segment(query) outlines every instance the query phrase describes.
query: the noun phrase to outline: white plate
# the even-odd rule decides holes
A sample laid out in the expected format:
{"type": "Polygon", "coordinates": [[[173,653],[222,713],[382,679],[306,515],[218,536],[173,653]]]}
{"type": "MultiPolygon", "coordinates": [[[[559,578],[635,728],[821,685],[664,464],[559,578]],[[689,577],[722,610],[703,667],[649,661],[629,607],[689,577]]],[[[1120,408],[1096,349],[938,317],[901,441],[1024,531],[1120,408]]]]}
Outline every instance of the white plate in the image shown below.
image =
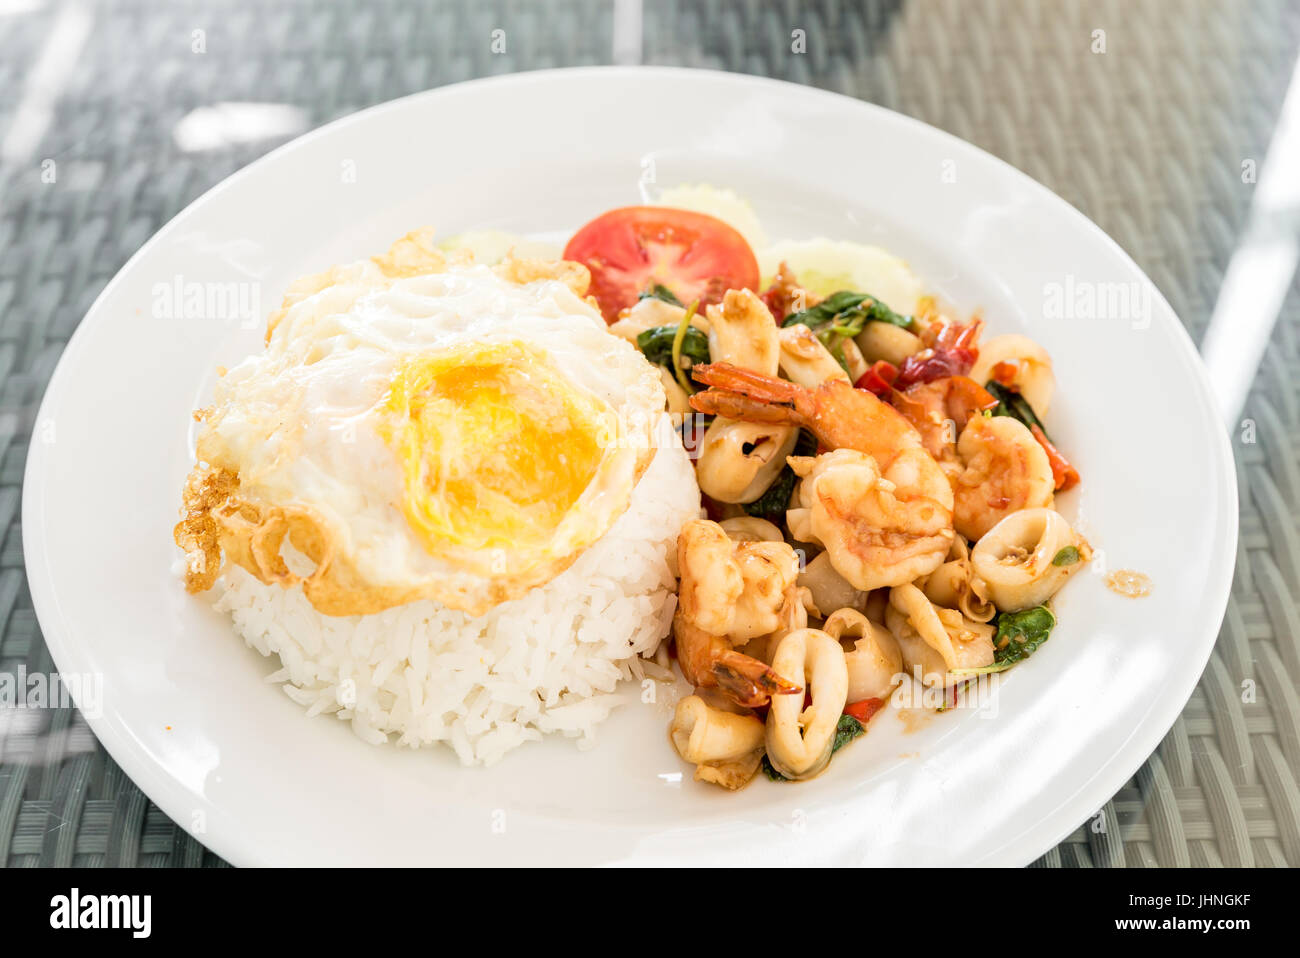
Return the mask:
{"type": "Polygon", "coordinates": [[[369,863],[1026,864],[1097,812],[1153,750],[1183,707],[1205,664],[1226,605],[1237,536],[1236,490],[1229,449],[1191,340],[1157,292],[1136,315],[1118,319],[1044,318],[1052,294],[1152,289],[1134,263],[1092,223],[1044,188],[978,149],[915,121],[844,97],[765,80],[695,71],[590,69],[513,76],[457,85],[371,109],[301,138],[232,176],[173,220],[136,255],[100,296],[68,345],[43,402],[29,455],[22,519],[31,595],[59,671],[102,675],[102,707],[89,723],[117,762],[167,814],[233,863],[369,863]],[[822,235],[878,242],[906,257],[932,289],[964,309],[982,308],[992,332],[1027,330],[1053,354],[1060,382],[1049,425],[1084,475],[1082,487],[1060,499],[1112,568],[1133,567],[1153,578],[1153,595],[1136,601],[1110,593],[1094,573],[1077,576],[1060,596],[1054,638],[999,685],[995,711],[951,710],[910,731],[890,712],[813,782],[795,786],[759,781],[737,795],[690,782],[666,741],[666,706],[634,706],[610,719],[595,750],[582,753],[564,738],[522,748],[493,769],[461,769],[449,751],[369,747],[332,717],[309,718],[265,677],[275,667],[237,641],[223,619],[179,587],[170,532],[191,458],[188,415],[209,389],[214,369],[259,347],[261,319],[294,276],[383,250],[398,235],[427,222],[443,234],[487,226],[525,233],[570,230],[604,209],[636,202],[648,177],[662,185],[708,180],[750,197],[772,238],[822,235]],[[259,296],[256,323],[164,318],[166,285],[235,282],[259,296]]]}

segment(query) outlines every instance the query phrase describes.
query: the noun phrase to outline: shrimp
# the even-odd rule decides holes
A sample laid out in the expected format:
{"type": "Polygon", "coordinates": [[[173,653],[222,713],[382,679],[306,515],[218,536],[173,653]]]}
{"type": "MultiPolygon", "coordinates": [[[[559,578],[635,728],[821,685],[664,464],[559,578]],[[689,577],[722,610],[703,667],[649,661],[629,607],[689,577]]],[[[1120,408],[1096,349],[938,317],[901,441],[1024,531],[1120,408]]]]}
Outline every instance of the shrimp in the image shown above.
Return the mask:
{"type": "Polygon", "coordinates": [[[772,695],[801,691],[763,662],[737,651],[735,647],[780,628],[788,588],[794,584],[798,571],[798,560],[792,548],[784,542],[734,542],[717,523],[699,519],[685,523],[678,538],[678,559],[681,578],[679,605],[672,621],[678,659],[686,679],[699,688],[718,687],[738,704],[750,707],[766,704],[772,695]]]}
{"type": "Polygon", "coordinates": [[[803,480],[799,488],[798,508],[789,511],[787,518],[794,537],[824,545],[833,569],[856,590],[864,591],[909,583],[936,570],[945,560],[953,540],[953,491],[946,476],[925,450],[912,448],[901,451],[883,472],[871,456],[844,448],[813,458],[791,456],[790,465],[803,480]]]}
{"type": "Polygon", "coordinates": [[[925,449],[940,463],[956,461],[956,439],[971,417],[997,405],[997,399],[971,378],[964,376],[947,376],[927,382],[914,384],[901,391],[894,391],[891,397],[892,404],[920,433],[925,449]]]}
{"type": "Polygon", "coordinates": [[[957,443],[957,454],[963,468],[951,476],[954,499],[954,519],[956,530],[971,541],[978,540],[1005,516],[1022,509],[1052,505],[1055,482],[1048,456],[1029,429],[1014,418],[975,416],[966,424],[957,443]]]}
{"type": "Polygon", "coordinates": [[[809,429],[826,449],[851,449],[871,455],[884,469],[905,449],[922,449],[921,435],[899,412],[867,391],[856,389],[844,379],[831,379],[814,388],[806,388],[791,382],[760,374],[725,363],[695,365],[691,372],[695,379],[712,387],[691,397],[691,405],[699,412],[759,423],[790,423],[809,429]]]}
{"type": "Polygon", "coordinates": [[[807,627],[810,608],[813,604],[810,589],[796,585],[787,588],[781,608],[778,613],[780,624],[773,632],[750,640],[742,649],[744,654],[770,664],[776,647],[784,637],[794,631],[807,627]]]}
{"type": "Polygon", "coordinates": [[[953,491],[943,471],[923,447],[921,435],[900,413],[868,392],[856,389],[843,380],[831,379],[812,389],[722,364],[695,366],[694,377],[714,388],[691,397],[695,409],[759,422],[791,422],[811,430],[830,453],[813,459],[790,458],[789,463],[804,480],[800,487],[801,507],[788,511],[787,520],[795,538],[826,545],[832,567],[855,588],[862,591],[907,582],[940,566],[953,539],[953,491]]]}

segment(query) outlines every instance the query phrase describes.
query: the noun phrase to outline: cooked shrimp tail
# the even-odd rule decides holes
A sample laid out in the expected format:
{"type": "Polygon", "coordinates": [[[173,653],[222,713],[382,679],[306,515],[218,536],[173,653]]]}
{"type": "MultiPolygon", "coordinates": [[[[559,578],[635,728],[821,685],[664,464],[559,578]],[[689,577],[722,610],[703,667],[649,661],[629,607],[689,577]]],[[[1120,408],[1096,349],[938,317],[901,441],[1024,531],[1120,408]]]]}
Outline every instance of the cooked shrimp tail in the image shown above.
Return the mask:
{"type": "Polygon", "coordinates": [[[803,688],[789,681],[763,662],[733,650],[721,653],[712,664],[712,672],[719,688],[740,705],[753,708],[768,704],[773,695],[802,693],[803,688]]]}
{"type": "Polygon", "coordinates": [[[799,573],[798,559],[792,547],[783,541],[735,541],[718,523],[697,519],[686,522],[678,537],[678,562],[681,578],[678,607],[672,621],[678,661],[685,678],[698,688],[718,687],[737,704],[751,708],[769,703],[771,695],[799,691],[764,662],[737,651],[737,647],[780,628],[786,600],[799,573]]]}
{"type": "Polygon", "coordinates": [[[902,449],[921,446],[921,436],[899,412],[867,391],[855,388],[845,380],[831,379],[814,388],[805,388],[794,383],[720,363],[695,366],[691,372],[696,379],[713,387],[690,398],[696,411],[716,413],[734,419],[766,423],[792,423],[810,430],[827,449],[849,448],[875,456],[886,464],[902,449]]]}
{"type": "Polygon", "coordinates": [[[735,650],[723,636],[709,634],[694,626],[679,607],[673,619],[678,661],[687,680],[698,688],[717,687],[737,704],[752,708],[768,704],[772,695],[802,691],[787,681],[764,662],[735,650]]]}
{"type": "Polygon", "coordinates": [[[792,382],[752,371],[727,363],[699,364],[692,368],[692,376],[698,381],[722,390],[739,393],[764,403],[797,405],[800,399],[807,396],[808,390],[792,382]]]}
{"type": "Polygon", "coordinates": [[[793,408],[781,405],[772,405],[739,393],[713,388],[690,397],[689,402],[696,411],[729,419],[762,424],[788,424],[803,425],[802,420],[793,408]]]}

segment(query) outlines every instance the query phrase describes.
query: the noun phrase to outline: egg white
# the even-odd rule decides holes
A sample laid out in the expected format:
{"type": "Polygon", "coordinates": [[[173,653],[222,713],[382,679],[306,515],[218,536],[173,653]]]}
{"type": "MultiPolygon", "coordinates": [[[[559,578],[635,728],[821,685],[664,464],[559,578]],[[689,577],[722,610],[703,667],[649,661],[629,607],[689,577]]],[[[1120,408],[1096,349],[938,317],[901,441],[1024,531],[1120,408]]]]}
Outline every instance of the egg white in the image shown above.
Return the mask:
{"type": "Polygon", "coordinates": [[[624,511],[649,455],[645,450],[664,411],[664,395],[656,372],[632,345],[608,334],[599,311],[559,280],[512,283],[487,266],[457,265],[440,272],[391,280],[368,261],[335,271],[333,284],[290,305],[274,324],[263,353],[250,357],[221,376],[198,436],[199,460],[238,475],[240,495],[251,502],[309,511],[330,537],[333,549],[355,569],[357,586],[416,593],[477,614],[560,573],[624,511]],[[527,550],[430,549],[402,512],[404,485],[402,463],[382,430],[383,401],[403,360],[475,344],[520,343],[536,348],[574,389],[594,395],[618,416],[619,431],[608,444],[599,472],[549,541],[527,550]]]}

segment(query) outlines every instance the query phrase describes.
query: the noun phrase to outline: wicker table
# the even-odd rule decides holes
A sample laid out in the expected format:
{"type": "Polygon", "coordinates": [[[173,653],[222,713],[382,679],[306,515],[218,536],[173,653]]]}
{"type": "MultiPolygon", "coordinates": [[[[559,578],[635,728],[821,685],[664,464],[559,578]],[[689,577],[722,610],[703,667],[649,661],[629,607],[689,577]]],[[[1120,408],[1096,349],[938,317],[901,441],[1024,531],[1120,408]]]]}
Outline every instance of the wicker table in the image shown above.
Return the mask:
{"type": "MultiPolygon", "coordinates": [[[[609,0],[353,3],[337,0],[148,3],[143,0],[9,0],[0,3],[0,629],[0,672],[54,670],[30,605],[22,556],[19,504],[25,455],[42,390],[69,336],[105,283],[150,235],[201,192],[286,138],[294,124],[312,126],[403,94],[482,75],[558,66],[638,62],[708,67],[773,76],[847,93],[924,119],[1008,160],[1085,212],[1135,257],[1200,342],[1253,198],[1245,167],[1264,160],[1300,47],[1300,7],[1286,0],[1074,3],[790,0],[778,3],[609,0]],[[177,123],[194,110],[229,101],[287,104],[284,136],[210,148],[177,137],[177,123]]],[[[1243,412],[1251,427],[1234,432],[1241,497],[1241,533],[1235,585],[1216,651],[1189,705],[1155,754],[1102,811],[1041,860],[1039,865],[1300,865],[1300,607],[1299,468],[1291,437],[1300,426],[1300,295],[1293,284],[1243,412]]],[[[223,865],[158,810],[105,754],[75,709],[0,709],[0,865],[223,865]]]]}

